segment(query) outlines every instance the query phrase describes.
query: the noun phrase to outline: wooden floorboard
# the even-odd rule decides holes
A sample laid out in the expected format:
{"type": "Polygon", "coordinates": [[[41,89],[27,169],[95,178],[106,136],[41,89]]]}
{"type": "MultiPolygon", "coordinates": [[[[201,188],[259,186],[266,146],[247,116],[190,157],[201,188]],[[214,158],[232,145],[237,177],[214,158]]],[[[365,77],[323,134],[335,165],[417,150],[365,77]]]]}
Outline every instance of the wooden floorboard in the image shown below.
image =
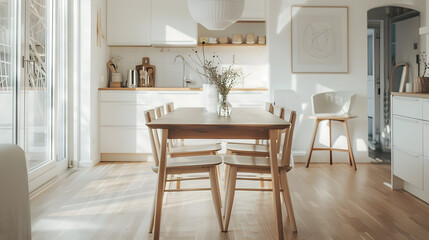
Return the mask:
{"type": "MultiPolygon", "coordinates": [[[[348,164],[336,164],[332,165],[313,163],[307,170],[303,164],[298,164],[288,176],[298,229],[298,233],[289,232],[284,205],[283,214],[286,235],[292,239],[429,239],[429,205],[402,191],[391,191],[382,183],[390,180],[390,166],[382,164],[359,164],[359,168],[356,172],[348,164]]],[[[155,185],[155,175],[150,169],[150,163],[102,163],[93,168],[81,169],[40,195],[31,200],[33,239],[151,239],[152,235],[148,233],[149,220],[155,185]]],[[[210,191],[202,192],[175,192],[166,194],[162,217],[161,239],[274,239],[276,233],[275,220],[273,216],[272,196],[270,192],[237,192],[233,207],[229,233],[220,233],[210,191]]],[[[208,180],[182,182],[182,187],[209,187],[208,180]]],[[[259,181],[238,181],[238,187],[259,187],[259,181]]]]}

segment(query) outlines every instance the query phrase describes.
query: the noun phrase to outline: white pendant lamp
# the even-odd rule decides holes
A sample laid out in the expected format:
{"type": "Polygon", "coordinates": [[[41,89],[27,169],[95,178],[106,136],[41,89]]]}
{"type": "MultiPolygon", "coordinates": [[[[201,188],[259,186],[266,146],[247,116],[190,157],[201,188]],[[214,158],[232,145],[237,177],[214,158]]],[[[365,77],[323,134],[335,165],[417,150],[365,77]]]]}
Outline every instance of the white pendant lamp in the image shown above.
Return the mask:
{"type": "Polygon", "coordinates": [[[209,30],[224,30],[232,24],[236,22],[241,16],[243,12],[244,8],[244,0],[188,0],[188,6],[190,13],[194,20],[202,25],[209,30]]]}

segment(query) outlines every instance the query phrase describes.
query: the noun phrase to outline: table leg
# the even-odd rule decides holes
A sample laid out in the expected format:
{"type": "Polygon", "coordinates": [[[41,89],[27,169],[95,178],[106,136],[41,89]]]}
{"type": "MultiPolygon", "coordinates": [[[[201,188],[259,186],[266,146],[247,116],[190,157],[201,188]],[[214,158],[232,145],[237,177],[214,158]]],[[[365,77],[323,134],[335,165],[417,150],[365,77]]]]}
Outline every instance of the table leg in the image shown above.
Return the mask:
{"type": "Polygon", "coordinates": [[[158,240],[160,235],[161,218],[163,197],[165,182],[166,171],[167,149],[167,143],[168,129],[163,129],[162,131],[161,150],[160,159],[158,169],[158,176],[156,197],[155,216],[153,239],[158,240]]]}
{"type": "Polygon", "coordinates": [[[277,155],[277,148],[276,139],[278,135],[276,130],[269,130],[270,144],[270,158],[271,170],[273,195],[274,207],[276,217],[277,231],[277,235],[278,239],[284,239],[282,219],[281,206],[279,180],[278,160],[277,155]]]}

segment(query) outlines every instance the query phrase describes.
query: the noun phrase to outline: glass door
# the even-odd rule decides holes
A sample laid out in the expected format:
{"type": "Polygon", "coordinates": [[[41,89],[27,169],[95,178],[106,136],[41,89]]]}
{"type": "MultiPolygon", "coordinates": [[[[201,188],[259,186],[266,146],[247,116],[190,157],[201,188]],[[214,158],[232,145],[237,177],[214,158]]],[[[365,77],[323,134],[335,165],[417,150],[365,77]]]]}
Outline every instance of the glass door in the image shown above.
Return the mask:
{"type": "Polygon", "coordinates": [[[19,112],[18,118],[19,122],[19,145],[25,150],[29,171],[54,160],[52,150],[52,132],[53,108],[52,99],[53,95],[52,72],[52,8],[50,0],[26,0],[22,2],[22,9],[24,26],[22,40],[23,40],[22,59],[22,75],[19,82],[18,106],[19,112]]]}
{"type": "Polygon", "coordinates": [[[16,0],[4,0],[0,2],[0,144],[9,143],[14,143],[15,141],[15,98],[16,90],[15,92],[16,64],[16,26],[16,0]]]}

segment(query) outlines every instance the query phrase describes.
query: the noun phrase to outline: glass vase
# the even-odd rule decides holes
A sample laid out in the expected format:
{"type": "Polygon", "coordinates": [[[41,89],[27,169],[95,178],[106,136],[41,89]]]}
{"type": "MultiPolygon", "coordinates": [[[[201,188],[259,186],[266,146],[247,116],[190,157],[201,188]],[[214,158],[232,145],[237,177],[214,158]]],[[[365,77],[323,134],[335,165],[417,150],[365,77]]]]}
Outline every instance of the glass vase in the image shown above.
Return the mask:
{"type": "Polygon", "coordinates": [[[219,116],[224,117],[230,116],[232,112],[232,105],[228,102],[227,95],[219,95],[219,102],[217,108],[217,112],[219,116]]]}

